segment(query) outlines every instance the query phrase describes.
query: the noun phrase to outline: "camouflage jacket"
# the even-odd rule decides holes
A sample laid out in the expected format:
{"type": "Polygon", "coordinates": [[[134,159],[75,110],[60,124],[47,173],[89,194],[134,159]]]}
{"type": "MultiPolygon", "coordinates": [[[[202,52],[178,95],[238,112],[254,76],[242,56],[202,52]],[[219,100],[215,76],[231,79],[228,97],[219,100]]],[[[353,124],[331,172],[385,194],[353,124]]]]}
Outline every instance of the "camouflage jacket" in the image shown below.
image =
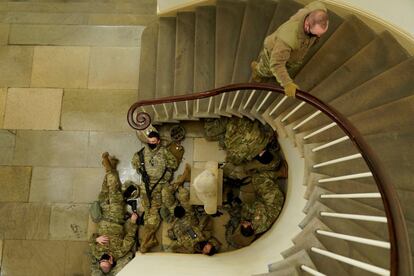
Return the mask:
{"type": "Polygon", "coordinates": [[[169,248],[174,252],[181,253],[202,253],[202,248],[198,248],[197,244],[203,241],[207,241],[211,243],[218,250],[221,244],[218,240],[211,236],[212,226],[211,221],[208,216],[203,219],[198,220],[193,214],[186,214],[182,219],[178,219],[174,222],[172,228],[168,232],[169,237],[174,241],[169,248]]]}
{"type": "Polygon", "coordinates": [[[256,234],[259,234],[268,230],[274,222],[280,213],[283,206],[284,196],[278,185],[276,173],[271,171],[265,171],[252,175],[252,184],[255,190],[256,200],[253,204],[244,204],[242,210],[242,215],[241,213],[242,220],[247,220],[252,222],[256,234]]]}
{"type": "Polygon", "coordinates": [[[287,21],[265,39],[264,44],[265,53],[269,56],[270,69],[273,74],[281,85],[283,86],[293,81],[289,75],[287,68],[298,67],[302,62],[310,47],[317,42],[317,38],[308,36],[304,31],[303,27],[306,16],[313,11],[319,9],[327,11],[323,3],[317,1],[309,4],[305,7],[301,9],[287,21]]]}
{"type": "Polygon", "coordinates": [[[141,164],[138,152],[134,154],[131,162],[134,169],[136,169],[138,173],[142,166],[145,166],[145,169],[150,179],[150,183],[153,184],[159,182],[157,181],[167,183],[171,178],[173,173],[178,167],[177,160],[163,145],[159,145],[154,149],[150,149],[146,144],[143,150],[144,156],[144,164],[141,164]]]}
{"type": "Polygon", "coordinates": [[[92,235],[89,241],[92,256],[98,261],[104,253],[110,254],[116,261],[127,254],[131,249],[134,244],[135,240],[135,236],[137,229],[137,225],[129,220],[126,222],[124,226],[103,220],[98,224],[97,232],[92,235]],[[102,235],[106,235],[109,239],[109,243],[102,245],[96,242],[96,238],[102,235]]]}
{"type": "Polygon", "coordinates": [[[263,126],[258,120],[252,121],[246,118],[235,118],[230,120],[227,125],[225,137],[225,145],[227,154],[226,161],[230,162],[237,165],[251,160],[263,150],[270,141],[273,136],[273,132],[271,128],[267,126],[263,126]]]}

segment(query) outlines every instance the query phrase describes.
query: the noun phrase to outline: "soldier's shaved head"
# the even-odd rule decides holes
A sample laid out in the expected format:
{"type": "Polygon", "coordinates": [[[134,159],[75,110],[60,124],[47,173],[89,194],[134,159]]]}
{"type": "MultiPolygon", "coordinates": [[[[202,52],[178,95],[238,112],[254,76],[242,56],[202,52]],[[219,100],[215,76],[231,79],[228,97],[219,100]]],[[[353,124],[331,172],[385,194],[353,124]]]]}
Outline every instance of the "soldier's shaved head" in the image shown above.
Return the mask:
{"type": "Polygon", "coordinates": [[[308,15],[308,19],[311,27],[318,25],[322,28],[327,30],[329,21],[327,12],[326,12],[323,10],[315,10],[308,15]]]}

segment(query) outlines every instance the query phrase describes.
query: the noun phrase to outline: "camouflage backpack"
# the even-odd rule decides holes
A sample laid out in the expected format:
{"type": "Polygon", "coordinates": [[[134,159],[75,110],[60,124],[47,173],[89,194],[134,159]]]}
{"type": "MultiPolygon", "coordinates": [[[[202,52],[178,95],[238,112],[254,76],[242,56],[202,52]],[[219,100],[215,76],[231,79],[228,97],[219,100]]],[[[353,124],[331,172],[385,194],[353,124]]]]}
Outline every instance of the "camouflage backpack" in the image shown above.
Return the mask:
{"type": "Polygon", "coordinates": [[[90,209],[90,215],[93,222],[98,223],[102,218],[102,212],[99,201],[95,201],[91,204],[90,209]]]}

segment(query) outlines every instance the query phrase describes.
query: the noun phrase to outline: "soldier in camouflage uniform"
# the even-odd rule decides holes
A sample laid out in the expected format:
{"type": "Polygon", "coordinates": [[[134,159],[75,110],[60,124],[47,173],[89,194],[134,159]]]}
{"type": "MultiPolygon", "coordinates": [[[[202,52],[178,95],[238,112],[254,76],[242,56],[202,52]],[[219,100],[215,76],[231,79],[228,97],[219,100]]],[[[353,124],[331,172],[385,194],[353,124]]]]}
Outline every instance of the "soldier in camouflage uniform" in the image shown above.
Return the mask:
{"type": "Polygon", "coordinates": [[[298,87],[291,78],[293,74],[300,66],[305,56],[308,51],[328,29],[328,19],[327,10],[323,3],[319,2],[313,2],[301,9],[286,22],[279,27],[275,32],[266,37],[264,43],[264,47],[259,56],[259,62],[252,62],[253,81],[261,82],[262,78],[275,77],[284,89],[287,96],[295,96],[295,92],[298,87]]]}
{"type": "Polygon", "coordinates": [[[137,229],[136,223],[138,216],[134,213],[129,220],[125,221],[125,203],[121,189],[121,185],[118,174],[115,168],[116,164],[115,160],[110,161],[108,153],[103,153],[103,164],[106,170],[106,174],[103,182],[102,189],[99,196],[99,201],[102,212],[102,217],[97,226],[97,232],[92,235],[89,242],[92,258],[92,275],[114,275],[122,269],[129,261],[133,255],[131,250],[135,242],[135,236],[137,229]]]}
{"type": "Polygon", "coordinates": [[[163,190],[167,188],[173,175],[173,171],[177,169],[177,159],[164,147],[160,143],[160,138],[157,132],[151,132],[148,136],[148,144],[142,149],[144,158],[143,162],[140,161],[139,152],[135,153],[132,159],[132,166],[141,174],[144,167],[149,179],[149,187],[145,187],[145,184],[142,180],[139,186],[139,192],[144,210],[144,225],[142,228],[142,237],[140,249],[141,252],[146,252],[151,248],[159,244],[156,238],[156,232],[160,226],[161,220],[159,212],[163,204],[163,190]]]}
{"type": "Polygon", "coordinates": [[[261,152],[271,140],[273,138],[274,134],[273,130],[267,125],[263,126],[258,120],[252,121],[246,118],[232,118],[227,124],[224,143],[227,155],[226,157],[226,161],[237,165],[244,163],[251,160],[261,152]]]}

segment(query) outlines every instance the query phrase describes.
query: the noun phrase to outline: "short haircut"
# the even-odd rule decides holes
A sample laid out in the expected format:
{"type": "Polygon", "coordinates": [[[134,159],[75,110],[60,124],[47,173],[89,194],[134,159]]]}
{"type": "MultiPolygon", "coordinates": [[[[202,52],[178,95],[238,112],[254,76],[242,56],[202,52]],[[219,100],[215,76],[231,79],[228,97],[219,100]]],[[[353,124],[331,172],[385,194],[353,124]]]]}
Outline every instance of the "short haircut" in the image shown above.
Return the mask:
{"type": "Polygon", "coordinates": [[[319,9],[312,12],[308,15],[310,25],[313,26],[318,25],[324,29],[326,29],[328,26],[329,20],[327,12],[323,10],[319,9]]]}
{"type": "Polygon", "coordinates": [[[241,234],[245,237],[249,237],[253,235],[254,235],[254,230],[252,226],[253,225],[243,226],[243,224],[240,228],[240,230],[241,234]]]}
{"type": "Polygon", "coordinates": [[[124,191],[123,195],[125,199],[126,199],[130,198],[133,192],[137,190],[137,188],[133,185],[131,185],[124,191]]]}
{"type": "Polygon", "coordinates": [[[154,131],[152,131],[148,134],[148,138],[158,138],[156,139],[160,140],[160,136],[158,132],[154,131]]]}
{"type": "Polygon", "coordinates": [[[261,154],[263,155],[258,155],[254,158],[257,160],[261,163],[264,164],[268,164],[273,160],[273,156],[272,153],[271,153],[267,150],[266,150],[261,154]]]}
{"type": "Polygon", "coordinates": [[[176,206],[174,209],[174,215],[176,218],[180,218],[184,217],[184,216],[186,212],[185,210],[182,206],[178,205],[180,206],[176,206]]]}

